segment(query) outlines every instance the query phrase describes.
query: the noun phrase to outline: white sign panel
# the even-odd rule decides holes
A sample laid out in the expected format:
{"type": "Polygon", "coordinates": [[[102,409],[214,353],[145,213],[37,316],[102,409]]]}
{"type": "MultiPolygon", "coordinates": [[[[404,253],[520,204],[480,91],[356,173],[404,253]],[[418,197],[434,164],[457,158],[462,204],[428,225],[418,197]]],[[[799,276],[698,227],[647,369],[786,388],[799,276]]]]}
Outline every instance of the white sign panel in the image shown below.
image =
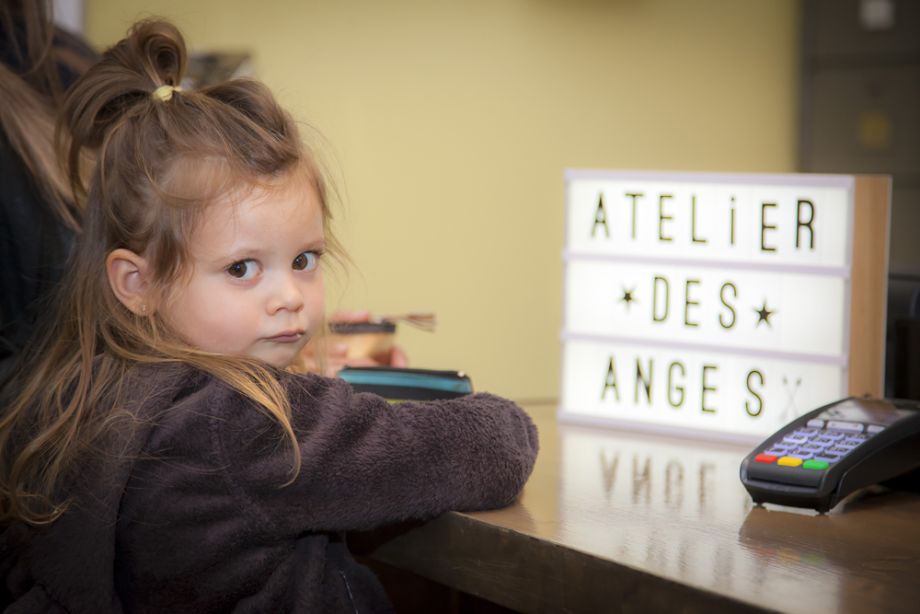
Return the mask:
{"type": "Polygon", "coordinates": [[[846,395],[847,378],[853,182],[848,176],[667,174],[635,172],[568,171],[567,188],[562,394],[560,419],[694,434],[706,437],[753,440],[766,436],[805,411],[846,395]]]}

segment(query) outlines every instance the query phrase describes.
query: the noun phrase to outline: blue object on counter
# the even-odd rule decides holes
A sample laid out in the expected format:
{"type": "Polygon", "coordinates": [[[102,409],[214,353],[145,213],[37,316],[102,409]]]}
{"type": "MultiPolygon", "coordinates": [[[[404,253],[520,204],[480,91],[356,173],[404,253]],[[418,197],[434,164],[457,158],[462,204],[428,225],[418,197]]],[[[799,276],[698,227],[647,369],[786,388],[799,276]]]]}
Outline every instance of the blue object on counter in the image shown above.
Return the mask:
{"type": "Polygon", "coordinates": [[[340,378],[350,383],[356,391],[374,393],[390,400],[427,400],[456,398],[473,392],[472,381],[464,373],[456,371],[413,369],[386,367],[347,367],[338,373],[340,378]]]}

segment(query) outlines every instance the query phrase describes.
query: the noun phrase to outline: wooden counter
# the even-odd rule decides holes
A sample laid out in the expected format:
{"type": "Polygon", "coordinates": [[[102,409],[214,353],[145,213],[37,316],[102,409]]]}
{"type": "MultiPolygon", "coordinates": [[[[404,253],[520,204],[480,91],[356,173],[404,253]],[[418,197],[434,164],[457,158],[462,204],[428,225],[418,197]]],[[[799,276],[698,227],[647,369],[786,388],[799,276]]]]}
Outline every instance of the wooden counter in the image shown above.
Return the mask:
{"type": "Polygon", "coordinates": [[[768,610],[814,614],[821,612],[920,612],[920,495],[906,492],[867,493],[845,502],[826,515],[781,506],[754,507],[738,478],[739,465],[749,448],[556,424],[554,406],[529,406],[541,432],[541,450],[536,467],[518,503],[502,510],[478,513],[452,513],[392,538],[373,552],[374,559],[521,612],[685,611],[768,610]]]}

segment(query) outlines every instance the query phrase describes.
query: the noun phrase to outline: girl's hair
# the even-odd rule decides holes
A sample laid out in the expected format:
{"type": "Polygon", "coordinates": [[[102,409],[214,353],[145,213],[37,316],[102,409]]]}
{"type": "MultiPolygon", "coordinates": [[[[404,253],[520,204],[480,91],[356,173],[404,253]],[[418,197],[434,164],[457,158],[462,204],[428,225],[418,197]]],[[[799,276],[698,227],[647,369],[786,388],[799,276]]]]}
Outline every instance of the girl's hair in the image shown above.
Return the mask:
{"type": "MultiPolygon", "coordinates": [[[[319,194],[325,227],[330,219],[324,175],[301,141],[295,124],[264,86],[252,80],[235,80],[194,91],[166,90],[167,96],[153,96],[181,82],[186,62],[185,44],[177,28],[164,21],[141,21],[75,84],[65,101],[62,120],[69,142],[63,144],[75,196],[86,208],[84,227],[69,273],[60,289],[59,311],[30,350],[15,382],[15,394],[0,422],[0,522],[19,520],[34,524],[52,522],[67,508],[61,485],[81,455],[92,449],[92,443],[121,416],[130,415],[119,385],[136,363],[187,363],[213,375],[248,397],[278,422],[292,448],[292,479],[300,469],[300,455],[291,424],[289,403],[274,370],[255,360],[213,354],[189,347],[155,314],[137,316],[118,301],[108,283],[105,260],[110,251],[120,247],[144,255],[150,265],[153,290],[162,296],[187,273],[188,242],[205,208],[217,200],[258,187],[268,189],[293,173],[305,173],[319,194]],[[96,160],[87,185],[82,180],[81,153],[88,150],[96,160]]],[[[327,227],[327,244],[334,255],[339,248],[327,227]]]]}
{"type": "Polygon", "coordinates": [[[5,41],[4,56],[12,64],[0,63],[0,128],[14,151],[23,162],[41,195],[64,224],[74,230],[79,230],[81,214],[77,205],[71,197],[66,176],[56,156],[54,145],[54,113],[62,104],[64,93],[60,72],[81,73],[89,67],[89,59],[73,50],[81,44],[70,35],[55,28],[46,0],[0,0],[0,40],[5,41]]]}

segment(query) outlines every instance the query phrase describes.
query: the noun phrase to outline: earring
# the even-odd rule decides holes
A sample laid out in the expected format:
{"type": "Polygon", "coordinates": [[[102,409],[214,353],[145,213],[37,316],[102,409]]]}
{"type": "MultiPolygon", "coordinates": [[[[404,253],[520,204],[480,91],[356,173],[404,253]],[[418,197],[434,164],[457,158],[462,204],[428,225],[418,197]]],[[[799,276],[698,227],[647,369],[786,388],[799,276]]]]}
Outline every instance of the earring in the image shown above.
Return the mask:
{"type": "Polygon", "coordinates": [[[142,316],[146,316],[147,314],[147,305],[143,302],[140,306],[140,311],[142,316]]]}

